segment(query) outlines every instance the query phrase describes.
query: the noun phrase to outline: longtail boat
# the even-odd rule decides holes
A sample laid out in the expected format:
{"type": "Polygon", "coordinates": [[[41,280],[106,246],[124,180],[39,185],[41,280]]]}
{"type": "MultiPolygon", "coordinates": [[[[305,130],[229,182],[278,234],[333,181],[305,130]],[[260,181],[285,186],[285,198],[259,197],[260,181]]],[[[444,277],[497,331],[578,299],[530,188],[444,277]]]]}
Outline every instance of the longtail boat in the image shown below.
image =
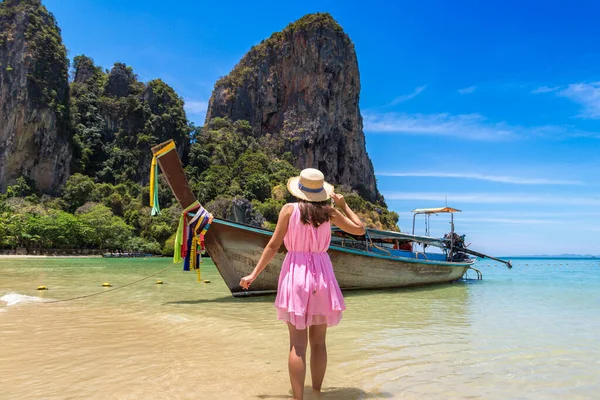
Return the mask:
{"type": "MultiPolygon", "coordinates": [[[[363,237],[352,236],[337,229],[332,229],[332,240],[329,253],[337,280],[342,290],[363,289],[382,289],[445,283],[460,280],[475,262],[468,254],[483,258],[488,256],[467,249],[460,237],[454,233],[452,223],[452,233],[441,239],[404,233],[369,229],[363,237]],[[440,252],[428,252],[427,248],[437,248],[440,252]]],[[[273,233],[269,230],[215,218],[204,235],[204,246],[233,296],[240,296],[276,293],[279,275],[286,251],[283,245],[264,271],[248,290],[243,290],[239,285],[240,279],[252,272],[273,233]]],[[[190,188],[174,144],[171,139],[152,148],[154,163],[160,167],[176,199],[183,210],[182,220],[184,224],[194,223],[194,214],[186,210],[200,206],[190,188]]],[[[151,173],[151,186],[157,183],[157,169],[151,173]]],[[[151,188],[151,205],[154,213],[158,211],[152,201],[153,195],[151,188]]],[[[494,259],[507,264],[510,268],[510,262],[494,259]]],[[[438,209],[430,209],[430,216],[435,210],[442,212],[438,209]]],[[[155,189],[154,200],[158,201],[155,189]]],[[[176,256],[179,250],[175,248],[176,256]]],[[[480,272],[475,269],[480,278],[480,272]]]]}

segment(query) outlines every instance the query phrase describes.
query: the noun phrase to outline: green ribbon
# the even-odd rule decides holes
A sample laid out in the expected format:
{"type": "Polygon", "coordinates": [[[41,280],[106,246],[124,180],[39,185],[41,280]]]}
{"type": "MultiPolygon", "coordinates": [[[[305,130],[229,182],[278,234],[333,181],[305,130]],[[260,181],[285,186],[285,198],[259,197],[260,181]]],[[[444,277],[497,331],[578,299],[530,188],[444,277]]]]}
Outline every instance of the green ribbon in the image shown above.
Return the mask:
{"type": "Polygon", "coordinates": [[[178,228],[176,234],[174,246],[174,252],[173,261],[174,263],[178,263],[182,261],[181,252],[184,224],[184,213],[182,213],[180,217],[179,222],[178,228]]]}
{"type": "Polygon", "coordinates": [[[153,176],[154,180],[154,185],[151,185],[153,190],[150,194],[151,197],[152,195],[153,203],[151,214],[152,216],[159,215],[161,212],[159,204],[158,183],[158,165],[154,162],[153,164],[154,172],[153,176]]]}

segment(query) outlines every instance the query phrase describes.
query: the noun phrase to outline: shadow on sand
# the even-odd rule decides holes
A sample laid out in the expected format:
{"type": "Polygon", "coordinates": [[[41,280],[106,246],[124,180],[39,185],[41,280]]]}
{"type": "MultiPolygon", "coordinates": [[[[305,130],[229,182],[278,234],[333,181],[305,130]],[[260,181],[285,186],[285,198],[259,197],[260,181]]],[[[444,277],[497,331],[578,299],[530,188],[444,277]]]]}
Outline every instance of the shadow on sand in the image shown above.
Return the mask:
{"type": "Polygon", "coordinates": [[[192,300],[187,300],[173,301],[164,303],[164,305],[175,305],[173,304],[183,305],[213,303],[253,303],[251,302],[259,303],[263,303],[274,302],[275,296],[273,295],[258,296],[242,297],[235,297],[231,296],[226,296],[213,298],[192,300]]]}
{"type": "MultiPolygon", "coordinates": [[[[304,399],[307,400],[347,400],[370,399],[384,399],[393,398],[393,395],[389,393],[377,392],[370,393],[358,388],[346,387],[334,387],[325,389],[319,394],[313,393],[311,387],[306,387],[304,393],[304,399]]],[[[290,394],[283,394],[271,395],[265,394],[256,396],[257,398],[266,400],[271,399],[291,399],[291,391],[290,394]]]]}
{"type": "MultiPolygon", "coordinates": [[[[390,393],[384,393],[380,392],[368,393],[361,389],[348,387],[342,388],[338,388],[334,387],[325,389],[319,394],[314,393],[310,387],[306,387],[304,390],[304,399],[307,400],[347,400],[370,399],[390,399],[394,396],[390,393]]],[[[261,394],[256,396],[257,398],[266,400],[271,399],[292,399],[291,391],[290,394],[261,394]]]]}

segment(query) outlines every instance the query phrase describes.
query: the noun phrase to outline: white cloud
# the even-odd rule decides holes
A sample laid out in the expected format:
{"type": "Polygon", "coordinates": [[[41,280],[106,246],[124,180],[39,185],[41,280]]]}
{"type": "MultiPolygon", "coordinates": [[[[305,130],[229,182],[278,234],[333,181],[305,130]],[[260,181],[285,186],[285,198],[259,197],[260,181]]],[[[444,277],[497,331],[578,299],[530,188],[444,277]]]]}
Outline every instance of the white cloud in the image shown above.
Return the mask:
{"type": "Polygon", "coordinates": [[[556,219],[565,218],[570,221],[577,220],[595,220],[600,216],[600,212],[594,211],[574,211],[571,209],[566,210],[562,209],[553,209],[550,211],[535,211],[529,210],[525,211],[521,210],[494,210],[466,211],[461,214],[473,217],[491,217],[504,218],[509,217],[514,219],[517,218],[537,218],[542,219],[551,218],[556,219]]]}
{"type": "Polygon", "coordinates": [[[497,123],[487,122],[486,118],[479,114],[467,114],[453,115],[448,113],[430,114],[381,113],[372,113],[366,112],[364,116],[364,129],[369,132],[376,133],[397,133],[421,135],[430,135],[454,137],[476,140],[497,140],[510,139],[519,136],[519,128],[510,126],[503,122],[497,123]]]}
{"type": "Polygon", "coordinates": [[[505,183],[533,185],[583,185],[583,182],[574,180],[556,180],[544,178],[527,178],[508,176],[488,175],[476,173],[462,173],[440,172],[384,172],[375,174],[378,176],[411,177],[422,177],[445,178],[456,178],[471,179],[505,183]]]}
{"type": "Polygon", "coordinates": [[[561,86],[550,87],[546,86],[542,86],[531,91],[531,93],[536,94],[553,92],[561,88],[559,87],[561,86]]]}
{"type": "Polygon", "coordinates": [[[463,94],[469,94],[473,93],[476,89],[478,87],[474,86],[469,86],[471,87],[468,87],[461,89],[458,90],[458,93],[463,94]]]}
{"type": "Polygon", "coordinates": [[[389,105],[391,106],[399,104],[399,103],[407,101],[412,99],[417,96],[426,89],[427,85],[422,85],[424,86],[417,87],[412,93],[405,95],[400,96],[395,98],[389,105]]]}
{"type": "Polygon", "coordinates": [[[578,117],[590,119],[600,119],[600,82],[593,82],[591,83],[585,83],[571,84],[566,88],[557,93],[560,96],[565,97],[583,106],[582,112],[578,117]]]}
{"type": "Polygon", "coordinates": [[[206,101],[199,101],[188,99],[187,98],[184,102],[184,108],[186,112],[186,113],[193,114],[202,114],[206,113],[208,106],[208,102],[206,101]]]}
{"type": "Polygon", "coordinates": [[[544,204],[557,204],[563,206],[585,206],[596,207],[600,206],[600,197],[573,197],[559,196],[555,194],[544,195],[488,193],[461,193],[457,194],[439,193],[423,192],[419,193],[403,192],[391,192],[383,194],[386,200],[421,201],[434,201],[458,203],[503,204],[535,204],[539,205],[544,204]]]}
{"type": "Polygon", "coordinates": [[[492,223],[515,224],[527,224],[525,225],[534,224],[549,224],[562,225],[566,222],[563,221],[542,219],[536,219],[526,218],[522,219],[518,218],[498,218],[488,217],[474,218],[464,217],[459,219],[461,223],[466,222],[475,222],[479,223],[481,222],[492,223]]]}
{"type": "MultiPolygon", "coordinates": [[[[574,226],[573,229],[580,229],[585,231],[600,232],[600,227],[592,226],[594,227],[587,226],[589,227],[574,226]]],[[[596,249],[592,252],[583,252],[586,253],[598,254],[596,249]]]]}
{"type": "Polygon", "coordinates": [[[373,134],[401,134],[455,137],[466,140],[496,141],[522,139],[535,136],[553,139],[562,139],[570,137],[577,137],[600,138],[600,132],[583,131],[567,125],[551,125],[528,127],[513,125],[503,122],[490,122],[483,116],[479,114],[460,114],[456,115],[448,113],[428,114],[409,114],[405,113],[365,111],[363,120],[365,132],[373,134]]]}

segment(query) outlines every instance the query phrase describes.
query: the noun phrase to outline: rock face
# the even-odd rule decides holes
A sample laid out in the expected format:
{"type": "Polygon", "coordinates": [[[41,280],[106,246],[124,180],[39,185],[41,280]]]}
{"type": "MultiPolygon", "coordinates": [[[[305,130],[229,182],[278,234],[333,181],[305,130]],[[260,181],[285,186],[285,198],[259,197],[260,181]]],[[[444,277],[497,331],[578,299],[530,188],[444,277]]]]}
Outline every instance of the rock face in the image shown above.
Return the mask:
{"type": "Polygon", "coordinates": [[[259,136],[269,135],[283,144],[284,151],[290,151],[294,157],[294,166],[300,169],[311,167],[320,169],[331,183],[350,186],[366,199],[374,202],[383,203],[383,199],[377,189],[372,163],[367,154],[359,105],[360,81],[357,59],[353,44],[334,19],[328,14],[317,13],[305,16],[251,49],[228,75],[217,82],[210,100],[207,115],[207,122],[216,117],[226,117],[232,120],[247,120],[253,128],[254,135],[259,136]]]}
{"type": "Polygon", "coordinates": [[[34,181],[38,189],[47,193],[55,192],[64,182],[70,172],[72,134],[70,128],[68,70],[67,54],[54,18],[41,4],[40,0],[4,0],[0,5],[0,192],[4,190],[22,176],[34,181]]]}

